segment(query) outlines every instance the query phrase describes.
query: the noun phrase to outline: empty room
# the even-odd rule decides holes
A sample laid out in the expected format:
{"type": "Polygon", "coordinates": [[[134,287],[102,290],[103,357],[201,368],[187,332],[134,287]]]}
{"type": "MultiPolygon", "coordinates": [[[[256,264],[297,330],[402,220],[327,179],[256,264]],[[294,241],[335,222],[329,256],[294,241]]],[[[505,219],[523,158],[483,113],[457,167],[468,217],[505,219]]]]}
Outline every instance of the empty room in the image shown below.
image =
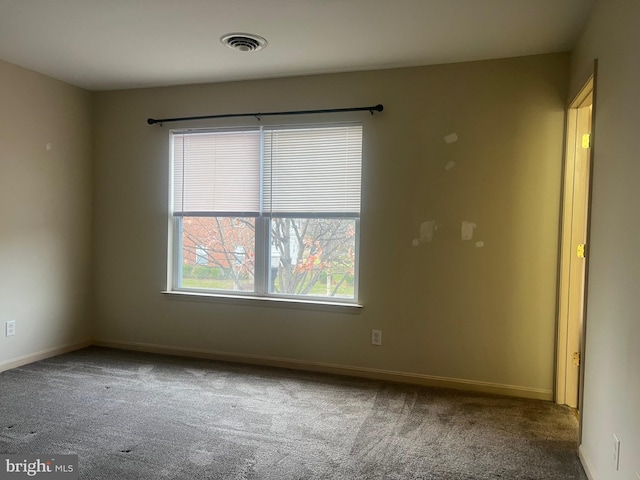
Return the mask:
{"type": "Polygon", "coordinates": [[[640,255],[635,241],[640,232],[636,112],[640,111],[640,2],[633,0],[297,0],[201,1],[0,0],[0,478],[123,479],[640,480],[640,255]]]}

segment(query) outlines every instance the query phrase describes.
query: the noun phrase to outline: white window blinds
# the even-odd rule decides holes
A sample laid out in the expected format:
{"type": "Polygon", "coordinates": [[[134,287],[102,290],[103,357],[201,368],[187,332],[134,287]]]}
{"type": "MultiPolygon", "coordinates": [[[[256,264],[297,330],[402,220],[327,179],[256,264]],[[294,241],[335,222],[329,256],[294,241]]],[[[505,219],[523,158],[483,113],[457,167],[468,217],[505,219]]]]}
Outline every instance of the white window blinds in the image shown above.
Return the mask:
{"type": "Polygon", "coordinates": [[[308,216],[358,216],[360,211],[361,172],[362,154],[362,126],[358,125],[321,127],[265,129],[264,140],[264,208],[273,215],[308,216]]]}
{"type": "Polygon", "coordinates": [[[260,130],[245,131],[221,131],[201,133],[173,133],[173,215],[196,216],[257,216],[260,211],[260,130]]]}
{"type": "Polygon", "coordinates": [[[344,125],[293,127],[266,127],[262,129],[238,131],[182,132],[173,134],[173,214],[179,216],[254,216],[262,213],[275,216],[322,217],[359,216],[360,210],[362,148],[362,125],[344,125]]]}

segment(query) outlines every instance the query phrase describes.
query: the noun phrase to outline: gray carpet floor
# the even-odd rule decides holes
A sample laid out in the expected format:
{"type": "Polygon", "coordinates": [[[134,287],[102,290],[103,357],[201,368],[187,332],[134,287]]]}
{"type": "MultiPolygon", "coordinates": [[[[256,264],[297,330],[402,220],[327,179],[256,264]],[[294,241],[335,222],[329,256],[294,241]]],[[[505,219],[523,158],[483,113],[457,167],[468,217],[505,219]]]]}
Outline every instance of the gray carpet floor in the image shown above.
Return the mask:
{"type": "Polygon", "coordinates": [[[0,454],[79,454],[80,479],[96,480],[161,479],[199,480],[300,479],[405,479],[481,480],[498,479],[539,480],[568,479],[587,480],[576,454],[577,421],[570,410],[548,402],[502,397],[344,377],[91,347],[0,373],[0,454]]]}

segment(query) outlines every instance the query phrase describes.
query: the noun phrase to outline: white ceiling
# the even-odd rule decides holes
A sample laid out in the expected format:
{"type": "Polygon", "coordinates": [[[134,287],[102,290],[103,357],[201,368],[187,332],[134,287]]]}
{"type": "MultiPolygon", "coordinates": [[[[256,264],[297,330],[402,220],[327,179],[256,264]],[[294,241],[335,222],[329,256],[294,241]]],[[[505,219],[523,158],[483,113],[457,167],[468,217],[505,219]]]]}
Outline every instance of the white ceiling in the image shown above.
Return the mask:
{"type": "Polygon", "coordinates": [[[593,0],[0,0],[0,59],[43,73],[90,90],[101,90],[172,85],[447,63],[565,51],[572,48],[592,6],[593,0]],[[264,50],[252,53],[236,52],[222,45],[218,39],[228,32],[247,32],[264,36],[269,43],[264,50]]]}

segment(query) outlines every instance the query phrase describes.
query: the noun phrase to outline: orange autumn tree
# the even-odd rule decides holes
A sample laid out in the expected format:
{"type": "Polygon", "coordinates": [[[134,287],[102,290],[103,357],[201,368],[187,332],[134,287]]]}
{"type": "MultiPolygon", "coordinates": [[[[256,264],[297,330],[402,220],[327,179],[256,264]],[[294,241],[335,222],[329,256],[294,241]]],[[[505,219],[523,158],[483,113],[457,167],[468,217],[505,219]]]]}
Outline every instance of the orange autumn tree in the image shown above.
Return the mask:
{"type": "Polygon", "coordinates": [[[196,284],[191,286],[210,288],[204,281],[205,278],[215,278],[222,281],[226,280],[229,285],[222,283],[216,287],[221,289],[244,290],[252,290],[253,286],[255,251],[255,219],[251,218],[216,217],[184,217],[182,224],[183,233],[182,238],[183,276],[189,278],[201,277],[201,285],[196,284]]]}
{"type": "MultiPolygon", "coordinates": [[[[271,218],[271,250],[269,258],[272,278],[269,283],[271,292],[292,295],[338,296],[342,295],[353,296],[353,285],[355,250],[355,221],[351,219],[301,218],[271,218]]],[[[253,284],[255,253],[255,220],[251,218],[209,218],[197,217],[185,219],[183,226],[183,260],[186,265],[203,265],[205,252],[207,265],[217,268],[225,278],[232,282],[234,290],[250,290],[253,284]]]]}
{"type": "Polygon", "coordinates": [[[276,218],[272,221],[272,238],[273,246],[281,256],[274,289],[279,293],[291,294],[336,296],[343,285],[353,292],[353,283],[355,248],[355,221],[342,219],[304,219],[276,218]],[[318,283],[322,283],[324,288],[318,288],[318,283]]]}

